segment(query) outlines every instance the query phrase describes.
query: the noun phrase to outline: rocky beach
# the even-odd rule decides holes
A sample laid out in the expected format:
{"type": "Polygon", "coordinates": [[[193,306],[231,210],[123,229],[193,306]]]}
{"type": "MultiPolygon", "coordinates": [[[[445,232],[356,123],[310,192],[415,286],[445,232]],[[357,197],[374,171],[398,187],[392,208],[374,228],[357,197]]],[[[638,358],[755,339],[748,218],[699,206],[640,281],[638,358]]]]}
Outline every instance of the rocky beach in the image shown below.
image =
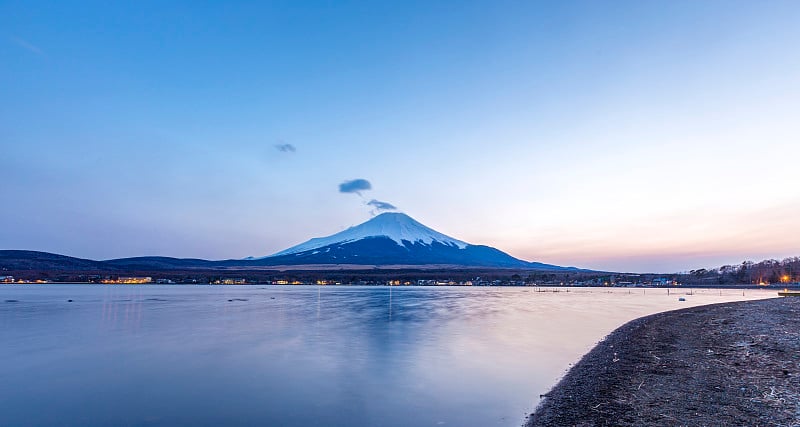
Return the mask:
{"type": "Polygon", "coordinates": [[[721,425],[762,426],[800,426],[800,298],[791,297],[710,305],[661,313],[634,320],[614,331],[582,358],[545,397],[535,412],[527,420],[526,426],[717,426],[721,425]]]}

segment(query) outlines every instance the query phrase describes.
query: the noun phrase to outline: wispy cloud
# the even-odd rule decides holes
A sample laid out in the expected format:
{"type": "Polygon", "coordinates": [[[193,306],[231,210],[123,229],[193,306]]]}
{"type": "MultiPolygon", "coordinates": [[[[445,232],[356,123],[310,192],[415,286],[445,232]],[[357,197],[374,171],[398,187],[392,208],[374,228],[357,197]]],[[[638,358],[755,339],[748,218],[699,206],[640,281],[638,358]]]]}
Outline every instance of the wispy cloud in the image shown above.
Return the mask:
{"type": "Polygon", "coordinates": [[[361,191],[369,190],[372,188],[371,184],[368,180],[364,179],[356,179],[343,182],[339,185],[339,192],[344,193],[353,193],[361,195],[361,191]]]}
{"type": "Polygon", "coordinates": [[[25,49],[38,55],[44,55],[44,52],[37,46],[21,38],[17,37],[11,37],[11,41],[15,44],[25,49]]]}
{"type": "Polygon", "coordinates": [[[296,147],[291,144],[286,143],[282,143],[280,144],[276,144],[275,147],[278,151],[286,153],[292,153],[296,152],[296,147]]]}
{"type": "Polygon", "coordinates": [[[367,205],[374,207],[376,211],[384,211],[397,210],[397,207],[393,205],[390,203],[381,201],[374,199],[373,199],[368,202],[367,201],[367,205]]]}

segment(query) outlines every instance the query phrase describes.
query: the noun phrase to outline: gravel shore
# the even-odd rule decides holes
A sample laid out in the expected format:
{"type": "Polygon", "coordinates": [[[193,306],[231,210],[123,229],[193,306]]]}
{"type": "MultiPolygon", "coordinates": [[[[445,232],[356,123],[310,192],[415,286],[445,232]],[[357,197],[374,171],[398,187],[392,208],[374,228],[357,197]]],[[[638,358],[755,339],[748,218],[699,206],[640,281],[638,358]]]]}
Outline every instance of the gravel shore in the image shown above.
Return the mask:
{"type": "Polygon", "coordinates": [[[535,412],[527,420],[526,426],[800,426],[800,296],[764,300],[710,305],[656,314],[635,320],[617,329],[585,356],[545,397],[535,412]]]}

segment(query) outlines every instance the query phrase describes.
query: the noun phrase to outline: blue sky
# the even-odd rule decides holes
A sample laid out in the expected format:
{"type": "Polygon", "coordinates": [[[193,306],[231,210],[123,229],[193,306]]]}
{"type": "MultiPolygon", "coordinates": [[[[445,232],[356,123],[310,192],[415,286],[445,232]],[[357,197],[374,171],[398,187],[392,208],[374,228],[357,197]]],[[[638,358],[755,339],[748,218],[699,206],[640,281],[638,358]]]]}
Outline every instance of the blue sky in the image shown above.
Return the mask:
{"type": "Polygon", "coordinates": [[[269,254],[314,236],[330,234],[370,218],[369,198],[389,202],[432,228],[466,241],[495,246],[525,259],[595,268],[634,271],[676,271],[744,260],[800,255],[800,188],[797,184],[797,163],[800,158],[800,4],[791,1],[475,2],[24,2],[0,2],[0,188],[5,209],[0,210],[0,248],[43,250],[99,259],[152,254],[185,257],[230,258],[269,254]],[[338,192],[339,183],[361,177],[372,183],[364,198],[338,192]],[[289,143],[296,151],[275,149],[289,143]]]}

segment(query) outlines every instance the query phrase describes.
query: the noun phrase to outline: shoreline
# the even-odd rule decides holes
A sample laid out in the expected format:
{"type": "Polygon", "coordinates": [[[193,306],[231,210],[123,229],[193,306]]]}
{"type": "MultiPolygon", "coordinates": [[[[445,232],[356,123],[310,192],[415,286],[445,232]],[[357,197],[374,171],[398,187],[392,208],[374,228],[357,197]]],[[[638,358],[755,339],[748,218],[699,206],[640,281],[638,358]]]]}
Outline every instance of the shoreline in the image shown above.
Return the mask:
{"type": "Polygon", "coordinates": [[[533,414],[526,421],[525,426],[586,426],[635,425],[639,426],[690,425],[800,425],[800,298],[772,298],[763,300],[713,304],[654,314],[631,321],[612,332],[588,353],[545,395],[533,414]]]}

